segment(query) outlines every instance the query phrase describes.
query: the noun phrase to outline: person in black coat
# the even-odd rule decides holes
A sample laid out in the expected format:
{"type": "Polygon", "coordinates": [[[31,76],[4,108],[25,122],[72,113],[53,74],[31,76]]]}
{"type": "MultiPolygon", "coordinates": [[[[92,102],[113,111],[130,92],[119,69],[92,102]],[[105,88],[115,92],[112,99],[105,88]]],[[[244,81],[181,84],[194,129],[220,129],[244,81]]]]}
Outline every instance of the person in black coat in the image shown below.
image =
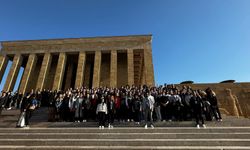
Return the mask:
{"type": "Polygon", "coordinates": [[[35,99],[35,95],[32,91],[31,93],[27,93],[23,98],[21,105],[21,112],[26,112],[25,115],[25,126],[28,127],[29,127],[29,121],[32,116],[32,112],[34,111],[37,106],[37,103],[35,99]]]}
{"type": "Polygon", "coordinates": [[[62,104],[60,108],[61,116],[63,121],[69,121],[70,116],[69,105],[69,95],[67,94],[66,93],[63,99],[62,104]]]}
{"type": "Polygon", "coordinates": [[[169,103],[169,97],[170,95],[165,91],[163,91],[163,95],[161,96],[159,102],[160,100],[160,104],[162,120],[165,121],[168,119],[167,116],[167,111],[168,113],[167,106],[169,103]]]}
{"type": "Polygon", "coordinates": [[[202,126],[205,128],[206,127],[204,123],[204,119],[202,115],[203,115],[203,104],[202,99],[198,92],[194,90],[192,94],[192,96],[190,100],[191,105],[193,110],[193,115],[195,116],[196,124],[197,128],[200,128],[200,124],[199,124],[201,120],[202,126]]]}
{"type": "Polygon", "coordinates": [[[2,92],[2,94],[0,98],[0,114],[1,116],[2,110],[4,108],[5,104],[6,103],[8,98],[6,93],[4,92],[2,92]]]}
{"type": "Polygon", "coordinates": [[[10,91],[8,92],[7,93],[7,100],[5,104],[5,108],[8,110],[12,109],[11,108],[12,100],[12,94],[11,93],[13,92],[10,91]]]}
{"type": "Polygon", "coordinates": [[[23,95],[20,91],[20,93],[18,93],[17,102],[16,108],[19,109],[21,106],[20,107],[21,103],[23,96],[23,95]]]}
{"type": "Polygon", "coordinates": [[[45,91],[44,89],[43,96],[42,105],[44,105],[42,106],[48,105],[48,121],[51,122],[55,121],[56,111],[57,113],[56,106],[56,100],[55,95],[57,94],[51,91],[45,91]],[[43,102],[47,102],[47,104],[45,103],[43,103],[43,102]]]}
{"type": "Polygon", "coordinates": [[[140,99],[139,95],[136,94],[133,100],[133,105],[134,117],[134,121],[137,123],[135,124],[140,124],[141,120],[142,105],[141,98],[140,99]]]}
{"type": "Polygon", "coordinates": [[[209,100],[211,110],[213,115],[217,121],[222,121],[222,119],[221,114],[219,109],[218,104],[217,98],[215,92],[213,91],[209,88],[207,89],[206,90],[207,96],[208,102],[209,100]]]}
{"type": "Polygon", "coordinates": [[[212,117],[211,106],[210,102],[208,101],[206,92],[202,91],[203,90],[198,90],[198,92],[202,100],[204,109],[204,112],[203,112],[205,116],[206,121],[212,121],[212,117]]]}
{"type": "Polygon", "coordinates": [[[114,119],[115,113],[115,108],[114,95],[111,95],[108,99],[107,105],[108,113],[108,128],[113,128],[114,119]]]}

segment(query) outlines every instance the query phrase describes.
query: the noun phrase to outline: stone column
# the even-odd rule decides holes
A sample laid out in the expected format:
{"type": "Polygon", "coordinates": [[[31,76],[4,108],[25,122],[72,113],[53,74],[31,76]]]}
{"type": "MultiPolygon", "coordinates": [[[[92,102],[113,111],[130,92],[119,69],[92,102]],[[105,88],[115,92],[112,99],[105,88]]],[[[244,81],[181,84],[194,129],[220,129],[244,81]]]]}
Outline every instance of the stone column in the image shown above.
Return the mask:
{"type": "Polygon", "coordinates": [[[153,68],[152,53],[152,49],[150,44],[148,44],[144,46],[144,62],[145,76],[145,80],[147,85],[152,85],[150,86],[154,85],[154,73],[153,68]]]}
{"type": "Polygon", "coordinates": [[[78,62],[77,71],[76,75],[75,88],[78,88],[82,86],[84,81],[85,64],[86,60],[86,54],[85,52],[81,52],[79,53],[78,62]]]}
{"type": "Polygon", "coordinates": [[[31,76],[31,74],[33,71],[36,65],[37,59],[37,58],[36,54],[30,54],[28,58],[28,61],[25,68],[21,82],[20,86],[19,91],[20,92],[23,94],[24,94],[28,91],[25,90],[27,90],[27,86],[31,76]]]}
{"type": "Polygon", "coordinates": [[[66,69],[67,70],[65,76],[66,74],[65,83],[64,90],[66,90],[70,88],[74,88],[70,86],[72,85],[71,84],[73,83],[71,83],[73,75],[73,66],[74,64],[73,63],[69,63],[66,69]]]}
{"type": "Polygon", "coordinates": [[[4,74],[6,67],[8,63],[9,58],[7,56],[1,55],[0,58],[0,83],[2,80],[2,78],[4,74]]]}
{"type": "Polygon", "coordinates": [[[52,55],[49,53],[45,53],[43,59],[42,65],[39,73],[37,84],[36,86],[36,90],[43,90],[43,89],[45,86],[45,82],[47,77],[49,73],[50,67],[51,67],[52,55]]]}
{"type": "Polygon", "coordinates": [[[111,52],[110,67],[110,87],[117,87],[117,52],[116,50],[112,50],[111,52]]]}
{"type": "Polygon", "coordinates": [[[16,54],[14,57],[11,68],[10,69],[9,73],[6,80],[4,87],[4,91],[6,91],[13,90],[17,76],[19,72],[19,70],[21,66],[23,58],[21,55],[22,54],[16,54]]]}
{"type": "Polygon", "coordinates": [[[93,82],[92,87],[97,88],[95,87],[99,87],[100,83],[100,74],[101,70],[100,72],[101,66],[101,51],[97,51],[95,52],[94,67],[93,78],[93,82]]]}
{"type": "Polygon", "coordinates": [[[128,49],[127,52],[127,63],[128,77],[128,85],[130,85],[130,86],[134,84],[134,58],[133,49],[128,49]]]}
{"type": "Polygon", "coordinates": [[[58,62],[57,65],[54,79],[53,86],[52,90],[60,90],[62,86],[63,79],[65,68],[67,57],[65,52],[63,52],[59,54],[58,62]]]}

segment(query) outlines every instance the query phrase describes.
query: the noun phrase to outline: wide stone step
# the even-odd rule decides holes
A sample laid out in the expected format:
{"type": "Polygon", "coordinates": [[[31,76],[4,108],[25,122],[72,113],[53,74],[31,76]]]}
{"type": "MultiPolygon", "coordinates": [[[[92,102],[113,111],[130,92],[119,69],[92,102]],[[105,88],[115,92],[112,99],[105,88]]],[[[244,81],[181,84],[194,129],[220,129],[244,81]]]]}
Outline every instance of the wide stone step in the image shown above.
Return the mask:
{"type": "Polygon", "coordinates": [[[89,128],[85,127],[87,128],[32,128],[28,129],[20,128],[0,128],[0,133],[122,133],[172,133],[240,133],[250,133],[250,127],[214,127],[202,128],[198,129],[194,127],[161,127],[152,129],[150,128],[148,129],[132,127],[120,128],[108,129],[106,128],[102,130],[103,129],[93,128],[89,128]]]}
{"type": "Polygon", "coordinates": [[[21,150],[19,149],[28,150],[35,150],[33,149],[40,150],[46,150],[50,149],[55,150],[69,150],[90,149],[94,150],[105,149],[109,150],[112,149],[134,150],[151,150],[155,149],[180,150],[249,150],[250,148],[249,146],[156,146],[158,147],[152,146],[0,146],[0,150],[1,149],[7,150],[5,149],[11,150],[16,149],[21,150]]]}
{"type": "Polygon", "coordinates": [[[187,146],[250,146],[250,139],[216,139],[218,138],[210,139],[74,139],[70,138],[72,139],[0,139],[0,145],[17,145],[38,146],[59,146],[57,145],[66,146],[70,145],[75,146],[180,146],[178,145],[187,146]]]}
{"type": "MultiPolygon", "coordinates": [[[[30,121],[31,128],[32,127],[57,127],[61,128],[66,127],[97,127],[98,125],[97,121],[92,120],[89,122],[80,123],[70,122],[47,122],[48,112],[48,108],[44,107],[41,107],[34,112],[30,121]]],[[[239,118],[232,116],[227,116],[223,115],[223,120],[222,122],[212,121],[204,122],[206,123],[208,127],[218,127],[243,126],[250,126],[250,119],[245,118],[241,117],[239,118]]],[[[20,110],[12,109],[14,110],[5,110],[3,111],[1,116],[0,117],[0,127],[4,128],[5,127],[12,127],[14,128],[18,119],[19,113],[20,115],[20,110]]],[[[195,122],[194,120],[192,121],[185,121],[177,122],[179,121],[167,122],[154,122],[155,126],[158,127],[193,127],[195,126],[195,122]]],[[[142,127],[144,123],[142,121],[141,125],[138,125],[133,122],[122,122],[122,123],[115,120],[114,126],[117,127],[142,127]]]]}
{"type": "Polygon", "coordinates": [[[158,139],[188,139],[212,139],[216,137],[216,138],[225,139],[250,139],[250,133],[211,133],[207,132],[209,133],[0,133],[0,139],[68,139],[72,138],[73,139],[158,139]]]}

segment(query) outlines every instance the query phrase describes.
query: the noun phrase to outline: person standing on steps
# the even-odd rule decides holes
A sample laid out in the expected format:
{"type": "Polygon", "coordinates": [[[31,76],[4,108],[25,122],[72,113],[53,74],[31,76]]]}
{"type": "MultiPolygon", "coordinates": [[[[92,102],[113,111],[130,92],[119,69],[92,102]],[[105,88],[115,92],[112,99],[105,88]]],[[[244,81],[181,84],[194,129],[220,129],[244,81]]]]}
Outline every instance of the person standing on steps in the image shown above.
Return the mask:
{"type": "Polygon", "coordinates": [[[38,105],[38,103],[35,97],[35,95],[32,90],[29,94],[28,92],[27,95],[23,98],[21,106],[21,112],[25,112],[25,118],[24,116],[25,120],[24,118],[25,122],[25,127],[28,128],[29,128],[29,121],[32,116],[33,111],[35,110],[38,105]]]}
{"type": "Polygon", "coordinates": [[[101,104],[100,102],[97,106],[96,113],[98,116],[99,125],[99,129],[104,129],[105,123],[105,117],[107,114],[108,113],[107,108],[107,103],[106,105],[103,95],[101,98],[101,104]]]}
{"type": "Polygon", "coordinates": [[[138,94],[135,94],[135,96],[133,100],[133,104],[134,118],[135,123],[139,125],[141,121],[141,117],[142,105],[141,107],[142,103],[141,105],[141,100],[138,94]]]}
{"type": "Polygon", "coordinates": [[[193,115],[195,116],[196,124],[197,128],[200,128],[200,124],[199,123],[201,122],[203,127],[206,128],[206,126],[204,122],[203,113],[204,105],[202,101],[202,99],[198,92],[194,90],[192,94],[192,96],[190,100],[191,105],[193,109],[193,115]]]}
{"type": "Polygon", "coordinates": [[[0,115],[1,117],[1,113],[3,109],[8,98],[6,92],[3,92],[2,90],[2,94],[0,98],[0,115]]]}
{"type": "Polygon", "coordinates": [[[145,115],[144,114],[145,118],[145,126],[144,126],[146,130],[148,127],[148,120],[149,118],[151,128],[154,128],[153,123],[153,113],[155,100],[153,96],[152,97],[151,92],[147,92],[145,97],[144,98],[143,106],[145,115]]]}
{"type": "Polygon", "coordinates": [[[115,108],[114,95],[112,95],[108,97],[108,101],[107,105],[108,109],[108,128],[113,128],[114,118],[115,112],[115,108]]]}
{"type": "Polygon", "coordinates": [[[209,106],[211,106],[211,110],[213,115],[217,121],[222,121],[222,119],[221,114],[219,109],[218,104],[217,98],[215,92],[209,88],[206,89],[206,90],[208,101],[209,101],[211,105],[209,106]]]}

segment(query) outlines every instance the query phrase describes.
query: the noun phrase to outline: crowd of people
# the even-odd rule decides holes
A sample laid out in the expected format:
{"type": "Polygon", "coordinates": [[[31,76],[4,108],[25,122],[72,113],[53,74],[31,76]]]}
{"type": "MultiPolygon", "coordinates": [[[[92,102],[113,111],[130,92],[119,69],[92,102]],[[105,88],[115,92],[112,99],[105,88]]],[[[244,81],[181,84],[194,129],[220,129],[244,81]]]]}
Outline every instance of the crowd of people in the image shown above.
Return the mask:
{"type": "MultiPolygon", "coordinates": [[[[109,128],[113,128],[114,119],[120,122],[134,122],[137,124],[144,123],[145,128],[149,127],[154,128],[153,122],[158,121],[185,121],[195,119],[197,128],[201,126],[205,127],[205,120],[210,121],[214,119],[218,121],[222,121],[215,92],[209,88],[205,90],[195,90],[188,86],[183,86],[180,90],[174,85],[168,85],[164,85],[155,87],[141,86],[123,86],[119,88],[100,87],[98,88],[88,88],[84,87],[77,89],[69,89],[65,91],[49,91],[51,90],[36,91],[30,90],[32,91],[23,95],[16,92],[12,95],[12,92],[2,92],[0,99],[0,106],[2,106],[1,110],[4,109],[20,108],[22,112],[27,111],[25,120],[29,120],[35,107],[48,107],[48,121],[84,122],[89,121],[99,121],[99,128],[102,129],[106,124],[109,128]]],[[[29,121],[26,121],[26,125],[29,126],[29,121]]]]}

